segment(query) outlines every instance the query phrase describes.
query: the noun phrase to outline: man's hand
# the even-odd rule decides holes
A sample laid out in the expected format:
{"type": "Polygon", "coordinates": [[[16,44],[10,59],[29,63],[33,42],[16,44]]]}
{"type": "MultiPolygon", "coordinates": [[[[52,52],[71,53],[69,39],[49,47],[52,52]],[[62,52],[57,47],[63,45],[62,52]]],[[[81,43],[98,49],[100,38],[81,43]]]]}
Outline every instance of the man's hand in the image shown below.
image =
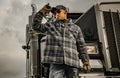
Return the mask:
{"type": "Polygon", "coordinates": [[[84,63],[83,61],[83,69],[85,73],[87,73],[91,71],[91,67],[88,60],[87,59],[84,63]]]}
{"type": "Polygon", "coordinates": [[[51,11],[52,8],[51,7],[49,4],[49,3],[45,5],[40,11],[44,16],[51,11]]]}

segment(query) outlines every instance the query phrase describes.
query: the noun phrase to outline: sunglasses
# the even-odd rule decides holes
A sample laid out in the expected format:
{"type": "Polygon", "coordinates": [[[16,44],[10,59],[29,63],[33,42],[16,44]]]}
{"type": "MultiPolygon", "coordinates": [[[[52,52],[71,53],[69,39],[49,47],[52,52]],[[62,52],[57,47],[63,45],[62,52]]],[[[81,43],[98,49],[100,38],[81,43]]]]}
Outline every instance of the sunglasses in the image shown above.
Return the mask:
{"type": "Polygon", "coordinates": [[[56,10],[55,13],[60,13],[61,11],[60,10],[56,10]]]}
{"type": "MultiPolygon", "coordinates": [[[[60,13],[62,11],[60,10],[56,10],[55,13],[60,13]]],[[[67,12],[68,11],[64,12],[67,13],[67,12]]]]}

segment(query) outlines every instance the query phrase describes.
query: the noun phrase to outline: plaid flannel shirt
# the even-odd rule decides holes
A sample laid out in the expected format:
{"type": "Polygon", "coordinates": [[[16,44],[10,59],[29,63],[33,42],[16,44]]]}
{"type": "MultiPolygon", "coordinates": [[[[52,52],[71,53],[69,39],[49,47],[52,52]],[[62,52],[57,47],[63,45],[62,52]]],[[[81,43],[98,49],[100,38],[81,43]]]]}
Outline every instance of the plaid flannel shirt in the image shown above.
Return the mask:
{"type": "Polygon", "coordinates": [[[32,26],[34,30],[39,32],[42,33],[46,34],[46,42],[45,49],[43,54],[42,63],[48,63],[52,64],[50,63],[59,64],[65,64],[71,66],[77,67],[78,68],[80,67],[79,56],[81,57],[83,62],[86,60],[84,59],[89,59],[88,55],[85,48],[85,43],[80,27],[76,25],[75,24],[68,21],[66,22],[60,21],[48,22],[44,24],[41,24],[41,21],[43,17],[41,13],[39,11],[35,16],[33,22],[33,26],[32,26]]]}

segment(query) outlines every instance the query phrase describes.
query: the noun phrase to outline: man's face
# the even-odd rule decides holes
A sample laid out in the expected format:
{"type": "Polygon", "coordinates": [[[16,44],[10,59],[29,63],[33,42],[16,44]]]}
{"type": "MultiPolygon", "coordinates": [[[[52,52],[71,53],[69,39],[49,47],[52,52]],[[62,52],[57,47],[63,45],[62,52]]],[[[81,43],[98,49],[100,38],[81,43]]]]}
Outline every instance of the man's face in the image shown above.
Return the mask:
{"type": "Polygon", "coordinates": [[[55,13],[55,16],[57,20],[66,20],[67,18],[67,11],[62,9],[60,11],[55,13]]]}

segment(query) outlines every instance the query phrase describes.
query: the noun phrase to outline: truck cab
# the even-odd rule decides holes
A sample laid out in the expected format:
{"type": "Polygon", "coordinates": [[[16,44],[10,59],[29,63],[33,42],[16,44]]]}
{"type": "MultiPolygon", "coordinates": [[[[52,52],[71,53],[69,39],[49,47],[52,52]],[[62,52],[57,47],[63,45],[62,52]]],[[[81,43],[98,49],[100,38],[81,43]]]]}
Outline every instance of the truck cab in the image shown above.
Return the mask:
{"type": "MultiPolygon", "coordinates": [[[[92,69],[93,70],[89,73],[84,73],[81,67],[80,72],[79,77],[90,78],[86,76],[92,76],[92,78],[96,78],[96,76],[99,76],[99,78],[106,78],[106,76],[109,76],[110,78],[114,76],[120,76],[120,15],[119,8],[113,11],[113,10],[109,8],[107,9],[103,9],[103,6],[114,4],[115,5],[120,5],[120,2],[102,2],[92,6],[89,10],[84,13],[68,13],[68,18],[71,18],[75,24],[77,24],[81,29],[83,33],[86,43],[86,48],[90,58],[90,62],[92,69]],[[105,77],[102,77],[103,76],[105,77]]],[[[45,42],[44,40],[45,36],[40,33],[34,32],[32,29],[32,24],[35,13],[37,12],[36,7],[35,5],[32,5],[33,12],[32,15],[29,16],[29,24],[26,25],[26,45],[23,46],[23,49],[25,49],[27,54],[26,57],[26,78],[48,78],[49,70],[49,64],[47,65],[42,64],[41,61],[42,53],[45,46],[45,42]]],[[[82,68],[82,64],[80,61],[81,65],[82,68]]]]}

